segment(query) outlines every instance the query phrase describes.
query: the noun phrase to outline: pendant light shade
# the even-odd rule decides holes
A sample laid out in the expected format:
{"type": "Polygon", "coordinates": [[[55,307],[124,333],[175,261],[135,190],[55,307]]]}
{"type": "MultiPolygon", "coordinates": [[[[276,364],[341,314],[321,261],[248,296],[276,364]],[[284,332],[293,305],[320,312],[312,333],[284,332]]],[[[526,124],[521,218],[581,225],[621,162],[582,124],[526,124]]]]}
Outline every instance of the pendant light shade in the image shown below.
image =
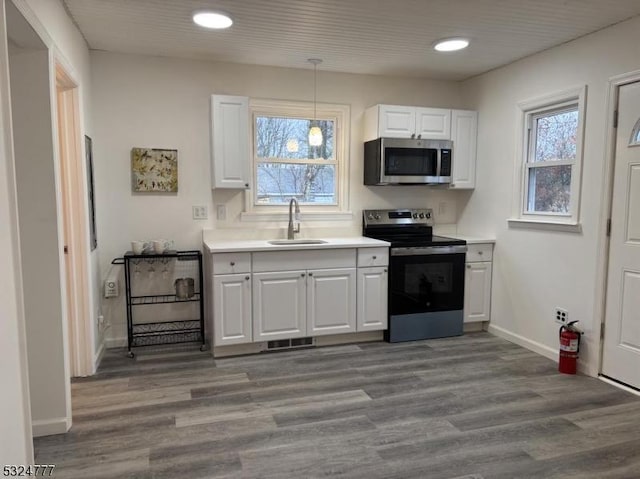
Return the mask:
{"type": "Polygon", "coordinates": [[[323,136],[320,127],[316,126],[312,126],[309,131],[308,138],[308,142],[310,146],[318,146],[322,145],[323,141],[323,136]]]}
{"type": "Polygon", "coordinates": [[[308,144],[311,146],[318,146],[322,145],[323,141],[323,136],[322,131],[317,124],[316,115],[316,110],[317,78],[317,65],[323,62],[321,59],[311,58],[313,59],[308,59],[308,62],[314,65],[314,118],[310,129],[308,135],[308,144]]]}

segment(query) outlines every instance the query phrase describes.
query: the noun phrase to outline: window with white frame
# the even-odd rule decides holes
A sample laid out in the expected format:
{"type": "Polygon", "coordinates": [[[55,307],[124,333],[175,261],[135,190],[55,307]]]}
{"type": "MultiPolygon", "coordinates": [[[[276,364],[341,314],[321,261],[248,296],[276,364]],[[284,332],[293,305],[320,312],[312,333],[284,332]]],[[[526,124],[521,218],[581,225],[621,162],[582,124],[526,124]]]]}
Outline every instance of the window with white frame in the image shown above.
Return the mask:
{"type": "Polygon", "coordinates": [[[577,224],[579,211],[583,129],[584,119],[585,87],[562,92],[540,99],[519,104],[523,114],[524,131],[519,219],[523,221],[554,223],[577,224]]]}
{"type": "Polygon", "coordinates": [[[252,121],[253,150],[253,183],[251,204],[248,210],[255,213],[269,213],[280,210],[293,198],[297,199],[300,205],[305,205],[306,213],[314,211],[341,211],[346,209],[345,175],[348,171],[345,133],[349,110],[348,106],[319,104],[314,118],[314,106],[312,102],[300,102],[265,100],[252,100],[250,105],[252,121]],[[316,147],[309,144],[309,128],[317,125],[322,132],[322,143],[316,147]]]}

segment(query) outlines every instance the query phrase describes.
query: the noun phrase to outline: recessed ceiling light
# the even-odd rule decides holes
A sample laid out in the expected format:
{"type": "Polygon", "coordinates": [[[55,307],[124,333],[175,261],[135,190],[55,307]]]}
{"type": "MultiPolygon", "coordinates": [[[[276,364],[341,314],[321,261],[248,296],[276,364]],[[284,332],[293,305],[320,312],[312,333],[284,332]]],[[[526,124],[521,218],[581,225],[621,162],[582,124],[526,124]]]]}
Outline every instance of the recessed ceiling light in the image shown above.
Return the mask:
{"type": "Polygon", "coordinates": [[[434,49],[441,52],[448,52],[460,50],[466,48],[469,44],[469,40],[464,38],[448,38],[441,40],[437,41],[434,46],[434,49]]]}
{"type": "Polygon", "coordinates": [[[226,14],[221,12],[207,11],[198,11],[193,14],[193,21],[198,25],[206,28],[215,29],[224,29],[228,28],[233,24],[233,20],[226,14]]]}

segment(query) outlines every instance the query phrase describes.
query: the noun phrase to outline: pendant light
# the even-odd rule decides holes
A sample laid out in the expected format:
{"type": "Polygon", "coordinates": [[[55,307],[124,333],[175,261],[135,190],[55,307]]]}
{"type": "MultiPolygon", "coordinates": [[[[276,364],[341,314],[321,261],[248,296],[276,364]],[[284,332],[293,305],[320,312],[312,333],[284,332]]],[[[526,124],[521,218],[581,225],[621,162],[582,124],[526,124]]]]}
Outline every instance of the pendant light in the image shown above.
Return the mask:
{"type": "Polygon", "coordinates": [[[307,61],[314,65],[314,116],[312,124],[308,134],[308,142],[310,146],[318,146],[322,145],[323,141],[323,137],[322,132],[320,128],[317,124],[316,115],[316,105],[317,83],[317,65],[322,63],[322,59],[312,58],[307,61]]]}

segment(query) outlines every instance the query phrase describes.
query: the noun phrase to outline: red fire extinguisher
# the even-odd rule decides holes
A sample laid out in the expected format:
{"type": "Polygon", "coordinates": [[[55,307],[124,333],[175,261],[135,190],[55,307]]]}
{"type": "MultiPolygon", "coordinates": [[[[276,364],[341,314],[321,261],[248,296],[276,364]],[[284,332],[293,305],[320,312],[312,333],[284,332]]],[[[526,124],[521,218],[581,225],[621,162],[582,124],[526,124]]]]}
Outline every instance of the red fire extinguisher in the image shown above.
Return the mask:
{"type": "Polygon", "coordinates": [[[559,372],[566,374],[576,374],[577,368],[577,362],[579,350],[581,334],[583,334],[573,325],[579,321],[573,321],[560,327],[559,334],[560,343],[559,362],[559,372]]]}

